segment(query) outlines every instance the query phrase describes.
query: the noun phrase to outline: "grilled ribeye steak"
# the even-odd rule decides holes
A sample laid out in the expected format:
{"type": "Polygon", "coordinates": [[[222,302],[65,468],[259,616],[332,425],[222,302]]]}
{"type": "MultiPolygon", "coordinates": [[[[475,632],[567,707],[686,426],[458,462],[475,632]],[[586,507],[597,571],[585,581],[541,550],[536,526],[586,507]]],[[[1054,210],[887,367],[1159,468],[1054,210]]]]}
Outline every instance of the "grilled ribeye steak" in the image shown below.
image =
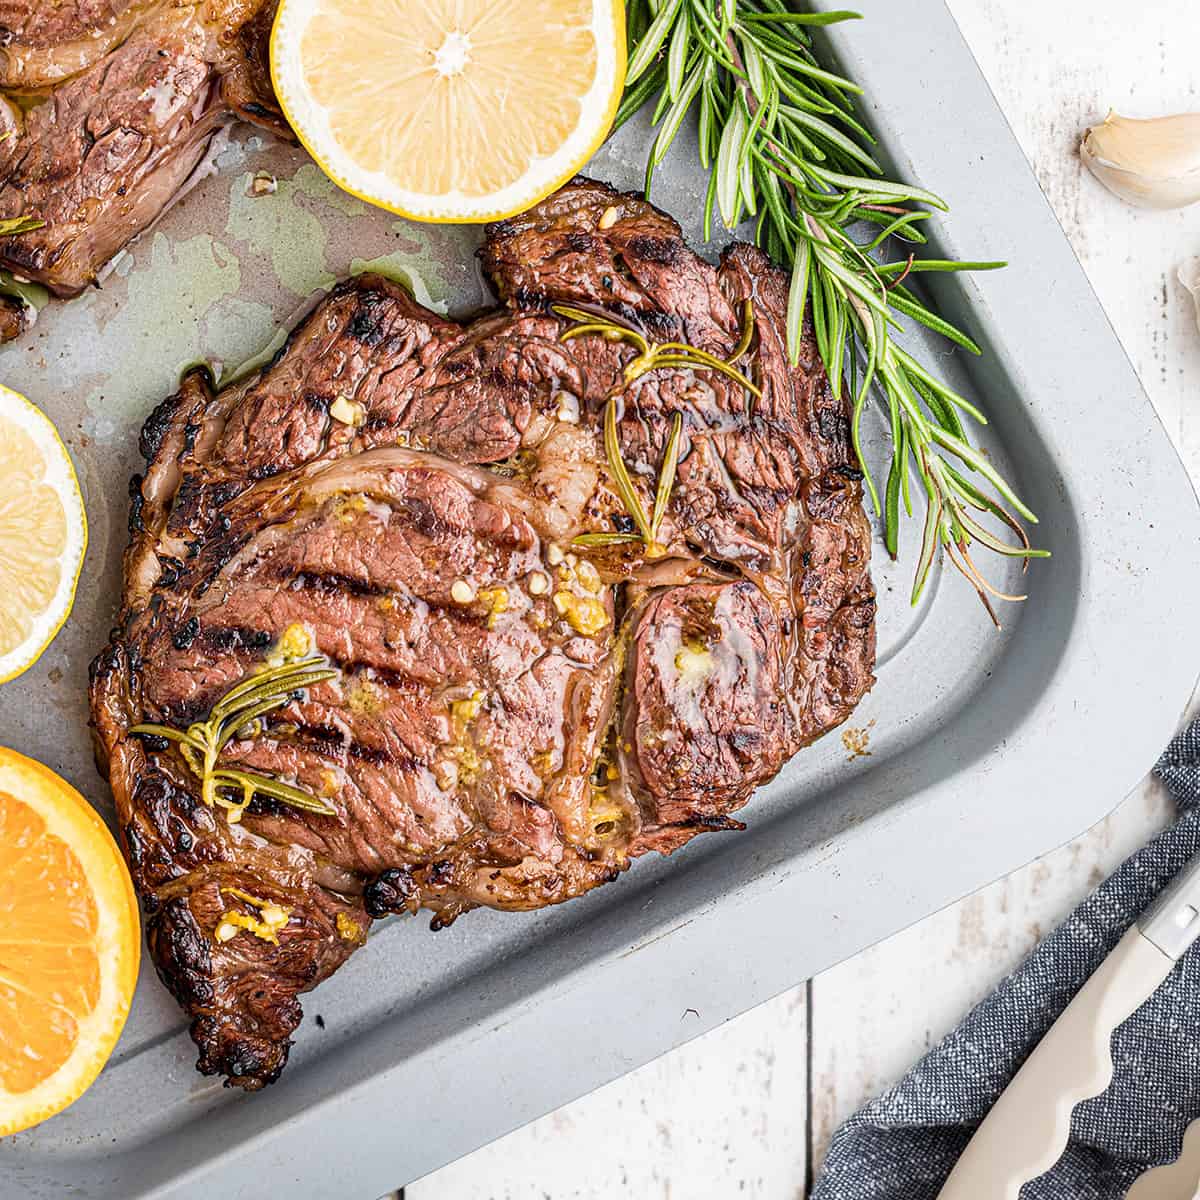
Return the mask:
{"type": "Polygon", "coordinates": [[[801,747],[845,719],[872,682],[875,604],[868,571],[869,537],[844,401],[833,399],[810,338],[791,369],[784,344],[787,281],[754,247],[733,245],[715,268],[688,250],[675,223],[641,199],[580,179],[521,217],[489,227],[481,255],[504,306],[465,325],[434,315],[389,280],[365,274],[334,289],[265,369],[218,392],[199,369],[148,420],[141,438],[149,469],[134,485],[123,607],[110,643],[93,664],[92,715],[160,976],[192,1017],[202,1070],[254,1089],[278,1076],[301,1011],[296,997],[336,969],[384,913],[432,908],[436,928],[477,905],[519,911],[567,900],[611,879],[646,850],[672,851],[700,832],[741,827],[730,815],[801,747]],[[129,731],[142,721],[184,729],[299,636],[337,671],[232,740],[222,761],[296,784],[334,808],[320,816],[256,794],[239,822],[201,801],[196,777],[169,741],[129,731]],[[552,304],[591,304],[662,342],[679,341],[726,358],[739,341],[748,300],[756,323],[740,369],[762,392],[714,371],[678,364],[625,380],[635,348],[593,333],[562,341],[571,324],[552,304]],[[621,457],[648,513],[674,425],[679,468],[654,548],[639,539],[594,543],[632,526],[605,452],[602,416],[612,401],[621,457]],[[247,922],[268,905],[289,913],[275,943],[245,929],[224,941],[215,931],[231,911],[247,922]]]}
{"type": "Polygon", "coordinates": [[[25,216],[46,222],[41,229],[0,239],[0,266],[47,286],[56,296],[71,297],[93,282],[101,268],[167,207],[202,159],[215,131],[238,115],[273,128],[284,128],[265,72],[265,41],[276,0],[76,0],[72,3],[0,0],[0,87],[10,102],[0,105],[0,219],[25,216]]]}

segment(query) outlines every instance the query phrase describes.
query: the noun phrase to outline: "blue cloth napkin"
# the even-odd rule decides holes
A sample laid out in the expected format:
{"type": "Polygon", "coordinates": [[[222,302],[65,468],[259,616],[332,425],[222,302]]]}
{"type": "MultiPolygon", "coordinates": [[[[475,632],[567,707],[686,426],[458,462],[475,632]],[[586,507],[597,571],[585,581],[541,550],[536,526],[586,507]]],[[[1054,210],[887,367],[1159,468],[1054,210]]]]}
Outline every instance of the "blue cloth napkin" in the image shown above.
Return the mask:
{"type": "MultiPolygon", "coordinates": [[[[1161,888],[1200,850],[1200,724],[1199,720],[1177,737],[1155,768],[1181,809],[1177,823],[1131,857],[957,1028],[890,1090],[869,1104],[838,1129],[811,1200],[933,1200],[981,1119],[1073,996],[1161,888]]],[[[1112,1044],[1115,1073],[1110,1089],[1074,1110],[1069,1145],[1057,1165],[1021,1190],[1022,1200],[1120,1200],[1141,1173],[1177,1159],[1186,1127],[1200,1115],[1200,942],[1185,955],[1159,991],[1116,1031],[1112,1044]]]]}

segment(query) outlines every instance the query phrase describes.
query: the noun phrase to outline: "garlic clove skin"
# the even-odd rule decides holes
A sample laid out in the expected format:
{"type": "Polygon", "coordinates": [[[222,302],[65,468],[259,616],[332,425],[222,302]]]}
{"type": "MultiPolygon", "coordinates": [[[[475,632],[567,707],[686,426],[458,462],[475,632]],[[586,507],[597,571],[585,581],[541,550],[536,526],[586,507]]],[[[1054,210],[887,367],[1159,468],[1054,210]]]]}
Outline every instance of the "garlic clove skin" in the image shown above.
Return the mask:
{"type": "Polygon", "coordinates": [[[1114,194],[1132,204],[1153,209],[1181,208],[1200,201],[1200,113],[1182,114],[1147,120],[1125,118],[1111,110],[1104,122],[1089,129],[1082,140],[1079,153],[1089,169],[1114,194]]]}
{"type": "Polygon", "coordinates": [[[1185,262],[1178,270],[1178,280],[1189,291],[1196,306],[1197,327],[1200,328],[1200,257],[1195,257],[1185,262]]]}

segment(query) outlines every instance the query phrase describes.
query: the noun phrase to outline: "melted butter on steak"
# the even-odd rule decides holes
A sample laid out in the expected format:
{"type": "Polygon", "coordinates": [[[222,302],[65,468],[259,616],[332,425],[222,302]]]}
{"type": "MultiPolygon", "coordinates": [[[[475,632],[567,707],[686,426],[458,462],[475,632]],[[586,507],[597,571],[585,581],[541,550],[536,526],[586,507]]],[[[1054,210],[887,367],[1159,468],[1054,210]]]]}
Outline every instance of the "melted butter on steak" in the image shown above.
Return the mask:
{"type": "Polygon", "coordinates": [[[198,371],[145,424],[146,477],[135,482],[123,609],[111,642],[93,664],[92,715],[159,972],[191,1017],[202,1068],[251,1089],[277,1078],[301,1010],[296,997],[330,974],[362,941],[373,917],[430,907],[439,928],[470,908],[530,909],[567,900],[611,880],[646,850],[672,851],[700,832],[741,827],[731,815],[800,748],[845,719],[872,682],[875,606],[868,572],[869,538],[843,403],[832,397],[809,338],[794,370],[783,348],[787,282],[755,249],[734,245],[714,268],[687,249],[674,222],[638,198],[580,179],[521,217],[490,227],[481,256],[506,306],[465,325],[435,316],[394,283],[368,274],[337,287],[298,328],[268,368],[220,392],[198,371]],[[127,733],[140,720],[181,725],[203,717],[228,689],[263,664],[286,631],[297,630],[340,672],[269,715],[262,730],[229,745],[229,762],[286,779],[330,799],[335,815],[307,814],[258,796],[235,825],[200,802],[196,783],[170,746],[127,733]],[[666,554],[649,561],[636,541],[578,550],[571,539],[631,527],[604,460],[601,415],[633,350],[593,336],[562,343],[551,302],[602,304],[662,340],[684,340],[725,357],[737,342],[743,301],[757,313],[757,335],[744,365],[764,392],[760,402],[726,377],[690,369],[653,371],[622,392],[620,450],[648,511],[674,416],[682,418],[677,482],[659,535],[666,554]],[[290,915],[274,942],[247,934],[217,938],[226,898],[241,892],[290,915]]]}

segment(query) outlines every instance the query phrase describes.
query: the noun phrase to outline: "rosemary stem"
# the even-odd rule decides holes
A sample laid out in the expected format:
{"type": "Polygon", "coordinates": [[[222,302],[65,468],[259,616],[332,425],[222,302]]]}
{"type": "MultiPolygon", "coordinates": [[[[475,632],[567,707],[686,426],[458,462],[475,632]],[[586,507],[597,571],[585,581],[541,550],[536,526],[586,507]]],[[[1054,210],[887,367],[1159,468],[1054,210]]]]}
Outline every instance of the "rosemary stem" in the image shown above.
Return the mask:
{"type": "Polygon", "coordinates": [[[250,729],[246,736],[257,736],[261,717],[287,703],[292,697],[310,686],[337,677],[338,671],[319,658],[311,657],[253,671],[215,703],[206,721],[194,723],[183,731],[147,722],[131,727],[131,734],[163,737],[176,745],[188,769],[201,780],[201,800],[209,807],[225,807],[229,821],[235,822],[256,793],[265,794],[301,810],[330,815],[337,811],[329,802],[313,796],[302,789],[266,775],[220,767],[220,756],[229,742],[245,728],[250,729]],[[222,789],[242,790],[241,802],[222,795],[222,789]]]}

